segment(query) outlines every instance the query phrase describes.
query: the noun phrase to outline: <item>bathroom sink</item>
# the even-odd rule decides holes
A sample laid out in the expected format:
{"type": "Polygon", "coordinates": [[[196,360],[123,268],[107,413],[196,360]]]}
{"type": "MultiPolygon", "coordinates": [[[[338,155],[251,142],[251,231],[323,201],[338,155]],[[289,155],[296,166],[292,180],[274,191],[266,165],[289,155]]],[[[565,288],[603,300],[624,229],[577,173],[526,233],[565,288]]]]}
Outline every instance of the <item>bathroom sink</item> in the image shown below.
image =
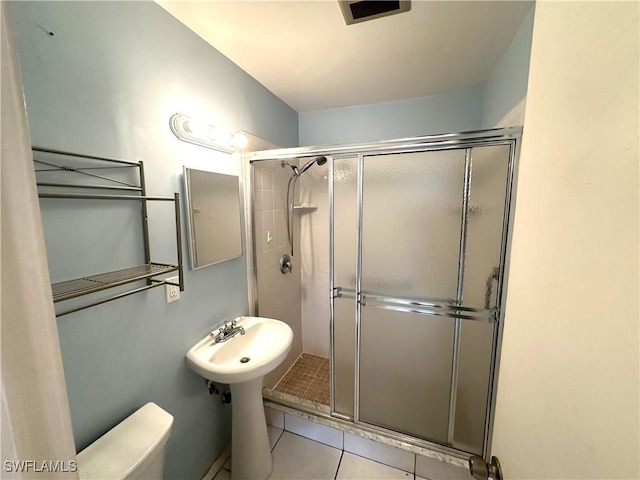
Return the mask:
{"type": "Polygon", "coordinates": [[[186,356],[189,367],[205,378],[216,382],[229,384],[232,397],[232,480],[247,479],[265,480],[272,471],[272,459],[262,397],[263,376],[278,366],[285,358],[292,346],[293,331],[285,322],[269,318],[244,316],[238,318],[201,340],[190,349],[186,356]]]}
{"type": "Polygon", "coordinates": [[[228,384],[235,384],[249,381],[263,376],[279,365],[287,355],[292,345],[293,333],[291,328],[284,322],[270,318],[242,316],[235,319],[237,327],[242,327],[244,332],[218,343],[210,334],[193,346],[187,354],[187,363],[195,372],[212,381],[228,384]]]}

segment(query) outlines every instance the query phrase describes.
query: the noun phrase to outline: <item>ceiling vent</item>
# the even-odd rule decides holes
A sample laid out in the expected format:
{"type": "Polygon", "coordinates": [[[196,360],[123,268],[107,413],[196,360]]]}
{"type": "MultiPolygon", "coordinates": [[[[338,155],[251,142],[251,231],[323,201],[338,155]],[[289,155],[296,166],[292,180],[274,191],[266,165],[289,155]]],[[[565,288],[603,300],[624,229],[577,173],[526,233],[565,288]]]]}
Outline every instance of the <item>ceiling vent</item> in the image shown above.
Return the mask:
{"type": "Polygon", "coordinates": [[[409,11],[411,8],[411,0],[339,0],[339,4],[343,14],[346,24],[349,25],[387,16],[409,11]]]}

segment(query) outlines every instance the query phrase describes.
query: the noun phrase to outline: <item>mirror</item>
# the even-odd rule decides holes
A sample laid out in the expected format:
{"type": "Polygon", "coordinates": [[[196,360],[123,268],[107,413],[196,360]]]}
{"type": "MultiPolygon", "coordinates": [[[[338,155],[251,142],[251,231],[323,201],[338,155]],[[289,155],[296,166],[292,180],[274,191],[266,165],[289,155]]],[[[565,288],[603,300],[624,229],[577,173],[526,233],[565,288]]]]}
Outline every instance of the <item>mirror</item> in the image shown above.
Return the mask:
{"type": "Polygon", "coordinates": [[[241,256],[242,254],[239,178],[235,176],[187,168],[185,166],[184,173],[191,267],[195,269],[218,263],[241,256]]]}

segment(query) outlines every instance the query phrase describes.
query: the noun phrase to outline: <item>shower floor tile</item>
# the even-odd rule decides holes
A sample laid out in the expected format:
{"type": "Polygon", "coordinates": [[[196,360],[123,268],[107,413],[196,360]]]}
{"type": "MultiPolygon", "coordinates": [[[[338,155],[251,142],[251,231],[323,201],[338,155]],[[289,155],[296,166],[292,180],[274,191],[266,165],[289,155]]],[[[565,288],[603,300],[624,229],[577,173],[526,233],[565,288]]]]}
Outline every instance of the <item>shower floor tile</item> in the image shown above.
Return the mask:
{"type": "Polygon", "coordinates": [[[303,353],[296,361],[289,371],[279,382],[273,390],[325,405],[329,405],[329,360],[324,358],[309,354],[303,353]]]}

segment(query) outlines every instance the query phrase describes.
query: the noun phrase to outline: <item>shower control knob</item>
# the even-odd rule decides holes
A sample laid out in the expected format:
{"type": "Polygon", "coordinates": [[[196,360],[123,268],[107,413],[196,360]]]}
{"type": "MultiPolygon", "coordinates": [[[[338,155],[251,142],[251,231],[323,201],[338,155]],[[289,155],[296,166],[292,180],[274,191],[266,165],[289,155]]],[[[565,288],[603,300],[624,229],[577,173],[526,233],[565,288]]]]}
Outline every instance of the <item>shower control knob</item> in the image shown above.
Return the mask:
{"type": "Polygon", "coordinates": [[[280,265],[280,270],[282,274],[291,273],[292,271],[292,265],[291,258],[287,253],[283,254],[279,261],[280,265]]]}

